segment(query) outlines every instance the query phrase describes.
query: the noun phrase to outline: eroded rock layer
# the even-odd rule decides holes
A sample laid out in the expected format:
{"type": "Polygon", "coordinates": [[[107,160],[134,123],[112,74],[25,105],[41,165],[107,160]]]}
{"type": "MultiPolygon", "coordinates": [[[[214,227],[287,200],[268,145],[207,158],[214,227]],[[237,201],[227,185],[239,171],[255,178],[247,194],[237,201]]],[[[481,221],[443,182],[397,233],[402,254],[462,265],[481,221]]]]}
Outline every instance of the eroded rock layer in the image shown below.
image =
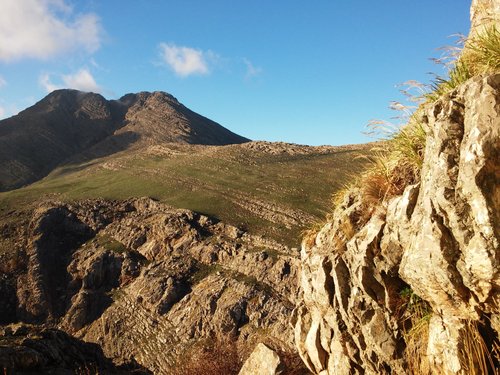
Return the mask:
{"type": "Polygon", "coordinates": [[[293,349],[293,331],[288,321],[296,301],[298,254],[294,256],[288,248],[187,210],[175,209],[147,198],[122,201],[89,200],[71,204],[47,203],[37,208],[17,243],[25,257],[16,270],[4,273],[2,296],[14,306],[4,318],[3,324],[11,324],[19,321],[56,327],[84,341],[98,344],[104,355],[118,365],[137,363],[150,371],[160,374],[172,373],[181,360],[190,360],[185,354],[195,343],[220,337],[232,341],[243,350],[251,351],[256,343],[264,341],[289,351],[293,349]]]}
{"type": "Polygon", "coordinates": [[[500,331],[499,213],[500,209],[500,75],[474,78],[451,93],[424,109],[421,120],[427,134],[425,154],[420,184],[408,186],[402,195],[385,202],[369,216],[358,192],[353,191],[312,241],[303,243],[300,279],[302,301],[295,312],[295,337],[299,352],[311,371],[318,374],[389,373],[395,374],[424,373],[467,374],[483,372],[498,366],[494,354],[500,331]],[[476,350],[485,356],[470,354],[476,350]],[[487,364],[480,365],[480,358],[487,364]]]}

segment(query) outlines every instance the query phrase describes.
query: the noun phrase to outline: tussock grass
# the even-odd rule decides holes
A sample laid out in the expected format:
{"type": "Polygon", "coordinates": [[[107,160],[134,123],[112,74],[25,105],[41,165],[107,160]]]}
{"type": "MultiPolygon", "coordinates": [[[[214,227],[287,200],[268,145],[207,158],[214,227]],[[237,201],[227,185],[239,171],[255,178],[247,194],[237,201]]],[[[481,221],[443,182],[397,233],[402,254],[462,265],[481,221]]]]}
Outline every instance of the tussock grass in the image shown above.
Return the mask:
{"type": "Polygon", "coordinates": [[[392,197],[400,195],[408,185],[418,183],[423,162],[426,140],[426,134],[421,113],[426,103],[430,101],[434,101],[453,90],[472,77],[481,74],[500,72],[500,33],[494,25],[486,28],[481,32],[468,39],[462,38],[459,43],[462,47],[450,47],[442,57],[434,60],[439,63],[449,67],[448,78],[437,77],[430,86],[430,92],[424,85],[414,81],[408,81],[405,86],[410,88],[401,90],[413,103],[420,103],[420,107],[407,107],[397,102],[391,103],[391,107],[403,113],[398,118],[404,121],[404,125],[396,125],[386,121],[372,121],[369,125],[369,134],[382,141],[374,150],[374,154],[365,158],[369,161],[369,166],[362,175],[346,188],[339,191],[333,198],[333,206],[338,206],[349,192],[360,188],[360,197],[361,201],[368,211],[373,212],[373,208],[392,197]],[[411,93],[416,89],[418,96],[411,93]]]}
{"type": "Polygon", "coordinates": [[[435,373],[430,364],[426,354],[427,350],[429,335],[429,323],[432,315],[432,311],[429,305],[417,295],[413,291],[411,288],[407,287],[400,292],[400,304],[397,308],[403,328],[403,336],[406,346],[404,355],[408,368],[408,373],[416,375],[430,375],[435,373]]]}
{"type": "MultiPolygon", "coordinates": [[[[368,125],[372,130],[372,134],[377,134],[384,142],[379,145],[374,156],[368,158],[370,166],[362,175],[358,183],[361,189],[362,200],[366,206],[373,207],[392,197],[400,195],[408,185],[418,183],[420,179],[420,172],[423,163],[426,135],[424,128],[417,115],[409,113],[407,125],[400,126],[384,121],[374,121],[368,125]]],[[[406,107],[401,106],[399,110],[404,111],[404,115],[408,114],[406,107]]]]}
{"type": "Polygon", "coordinates": [[[237,375],[242,365],[242,361],[239,355],[237,345],[235,341],[229,339],[215,338],[204,343],[194,346],[186,355],[183,362],[178,364],[176,370],[176,374],[181,375],[218,375],[222,374],[233,375],[237,375]]]}
{"type": "Polygon", "coordinates": [[[498,351],[499,345],[498,341],[493,342],[490,348],[487,344],[480,331],[480,323],[470,320],[465,322],[465,327],[463,335],[463,347],[461,351],[461,365],[468,374],[472,375],[495,374],[499,374],[500,372],[498,368],[498,351]]]}
{"type": "Polygon", "coordinates": [[[458,43],[463,45],[458,53],[456,48],[450,49],[450,53],[442,58],[437,60],[438,62],[447,61],[446,65],[450,66],[448,78],[437,77],[431,85],[431,92],[426,95],[427,99],[434,101],[447,94],[472,77],[483,74],[488,74],[500,72],[500,32],[494,24],[485,28],[479,33],[468,39],[463,38],[458,43]]]}
{"type": "Polygon", "coordinates": [[[319,232],[326,222],[325,220],[316,220],[310,227],[305,229],[301,232],[302,242],[306,244],[309,248],[314,246],[316,237],[319,232]]]}

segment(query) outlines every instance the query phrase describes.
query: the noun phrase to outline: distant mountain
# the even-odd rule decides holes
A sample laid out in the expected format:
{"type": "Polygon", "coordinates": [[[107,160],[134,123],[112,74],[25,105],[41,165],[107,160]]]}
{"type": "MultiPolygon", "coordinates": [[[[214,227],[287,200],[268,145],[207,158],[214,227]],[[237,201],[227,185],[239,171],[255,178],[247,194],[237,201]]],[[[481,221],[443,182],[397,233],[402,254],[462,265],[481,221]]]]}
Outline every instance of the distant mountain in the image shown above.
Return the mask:
{"type": "Polygon", "coordinates": [[[128,94],[117,100],[109,101],[97,94],[65,89],[55,91],[31,107],[10,118],[0,121],[0,191],[11,190],[35,181],[47,175],[57,166],[66,161],[88,159],[108,155],[132,147],[148,146],[165,143],[173,143],[212,145],[223,145],[248,142],[247,139],[236,134],[216,123],[190,110],[180,103],[172,96],[163,92],[128,94]]]}

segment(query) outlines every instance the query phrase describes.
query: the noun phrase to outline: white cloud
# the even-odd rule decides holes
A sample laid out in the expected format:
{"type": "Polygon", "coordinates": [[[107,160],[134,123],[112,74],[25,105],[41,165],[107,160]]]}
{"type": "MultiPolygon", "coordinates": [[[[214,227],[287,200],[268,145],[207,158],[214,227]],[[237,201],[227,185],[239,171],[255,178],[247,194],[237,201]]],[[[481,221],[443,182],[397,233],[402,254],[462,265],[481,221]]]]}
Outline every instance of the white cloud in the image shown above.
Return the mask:
{"type": "Polygon", "coordinates": [[[59,89],[62,87],[53,84],[50,79],[50,75],[47,73],[43,73],[45,74],[40,75],[39,79],[39,83],[47,92],[51,92],[55,90],[59,89]]]}
{"type": "Polygon", "coordinates": [[[243,61],[247,68],[245,76],[246,79],[250,79],[258,76],[262,73],[263,69],[260,67],[256,66],[249,60],[245,58],[244,57],[243,61]]]}
{"type": "Polygon", "coordinates": [[[50,75],[46,73],[42,74],[39,78],[39,83],[47,92],[51,92],[58,89],[64,88],[68,88],[75,89],[83,91],[101,93],[102,89],[96,82],[94,78],[87,68],[83,68],[74,74],[64,75],[61,76],[62,84],[54,84],[51,79],[50,75]]]}
{"type": "Polygon", "coordinates": [[[9,61],[27,58],[46,59],[65,51],[82,48],[89,52],[94,52],[100,47],[101,39],[101,28],[99,18],[93,13],[74,15],[71,7],[63,0],[0,0],[0,61],[9,61]]]}
{"type": "Polygon", "coordinates": [[[214,62],[219,57],[211,51],[203,51],[201,50],[183,46],[179,46],[172,44],[160,43],[160,54],[162,61],[166,64],[179,76],[186,77],[190,75],[206,75],[210,73],[210,63],[214,62]]]}
{"type": "Polygon", "coordinates": [[[72,75],[63,75],[63,81],[67,87],[84,91],[99,92],[101,91],[101,89],[90,72],[86,69],[80,69],[78,72],[72,75]]]}
{"type": "Polygon", "coordinates": [[[7,85],[7,83],[5,79],[1,76],[0,77],[0,88],[1,88],[7,85]]]}

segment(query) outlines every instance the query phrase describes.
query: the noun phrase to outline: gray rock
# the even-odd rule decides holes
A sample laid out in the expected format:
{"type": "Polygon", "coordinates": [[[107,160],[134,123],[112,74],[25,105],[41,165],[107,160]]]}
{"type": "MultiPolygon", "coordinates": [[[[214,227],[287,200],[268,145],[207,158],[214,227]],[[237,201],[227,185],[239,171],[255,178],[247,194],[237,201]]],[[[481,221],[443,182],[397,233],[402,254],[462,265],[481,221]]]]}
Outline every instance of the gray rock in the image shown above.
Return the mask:
{"type": "Polygon", "coordinates": [[[351,218],[362,215],[361,197],[355,191],[336,209],[331,218],[312,241],[304,241],[301,253],[302,265],[300,273],[301,297],[294,313],[295,339],[299,353],[310,370],[316,374],[407,374],[409,362],[403,351],[410,343],[405,335],[408,323],[400,317],[402,293],[410,289],[429,306],[427,331],[421,355],[428,369],[448,374],[468,374],[472,370],[464,357],[464,345],[471,336],[471,328],[480,321],[488,340],[498,340],[500,295],[499,243],[500,203],[499,173],[500,157],[500,74],[473,78],[448,95],[426,107],[421,119],[428,135],[420,184],[408,186],[402,195],[383,202],[371,215],[370,219],[349,238],[346,234],[346,226],[355,224],[351,218]]]}
{"type": "Polygon", "coordinates": [[[281,367],[281,362],[280,358],[277,353],[263,344],[259,343],[254,350],[248,359],[246,360],[239,373],[239,375],[278,375],[282,373],[281,367]]]}

